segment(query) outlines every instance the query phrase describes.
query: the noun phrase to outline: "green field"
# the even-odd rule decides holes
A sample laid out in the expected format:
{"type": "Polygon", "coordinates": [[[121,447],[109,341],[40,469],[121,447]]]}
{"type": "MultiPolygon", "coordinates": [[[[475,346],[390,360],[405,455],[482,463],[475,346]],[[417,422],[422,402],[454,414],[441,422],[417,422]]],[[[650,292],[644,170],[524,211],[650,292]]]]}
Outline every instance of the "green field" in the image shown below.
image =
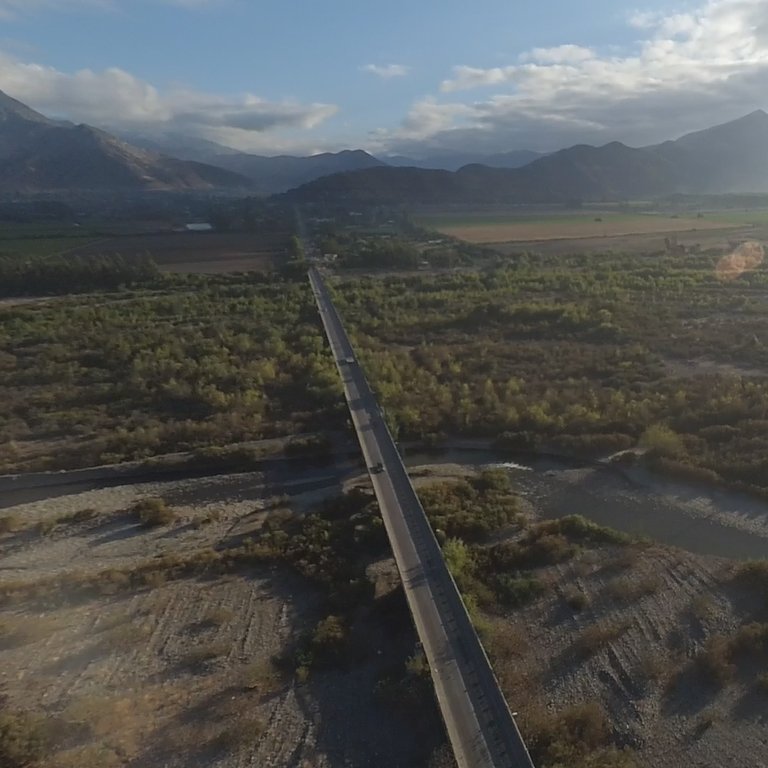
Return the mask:
{"type": "Polygon", "coordinates": [[[421,225],[471,243],[497,243],[615,237],[630,235],[644,235],[704,230],[720,230],[739,226],[740,222],[728,219],[718,214],[679,214],[641,213],[592,210],[566,213],[558,212],[472,214],[461,212],[424,217],[419,220],[421,225]]]}
{"type": "Polygon", "coordinates": [[[510,211],[504,212],[475,212],[467,211],[427,214],[416,217],[416,222],[420,225],[439,229],[443,227],[491,226],[518,224],[543,224],[554,226],[581,223],[599,218],[606,222],[629,224],[656,220],[705,221],[714,221],[725,224],[752,224],[760,226],[768,225],[768,209],[703,211],[700,219],[696,212],[661,212],[617,211],[609,209],[595,208],[566,212],[553,211],[527,212],[510,211]]]}
{"type": "Polygon", "coordinates": [[[768,209],[763,210],[727,211],[705,214],[708,216],[716,217],[720,220],[734,224],[747,225],[753,225],[763,227],[768,227],[768,209]]]}
{"type": "Polygon", "coordinates": [[[0,255],[21,256],[46,256],[55,255],[83,247],[94,242],[97,238],[85,236],[77,237],[58,237],[42,238],[38,237],[14,238],[5,238],[0,235],[0,255]]]}

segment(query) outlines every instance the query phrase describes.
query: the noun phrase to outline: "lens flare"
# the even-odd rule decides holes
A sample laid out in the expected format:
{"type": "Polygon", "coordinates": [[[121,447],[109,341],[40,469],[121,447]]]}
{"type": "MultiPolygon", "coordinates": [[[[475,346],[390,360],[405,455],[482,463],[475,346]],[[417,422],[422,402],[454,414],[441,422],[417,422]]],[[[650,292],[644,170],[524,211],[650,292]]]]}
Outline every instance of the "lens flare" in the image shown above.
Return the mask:
{"type": "Polygon", "coordinates": [[[733,252],[722,257],[716,265],[716,274],[720,280],[735,280],[746,272],[752,271],[761,265],[765,257],[765,250],[762,244],[755,241],[748,241],[738,246],[733,252]]]}

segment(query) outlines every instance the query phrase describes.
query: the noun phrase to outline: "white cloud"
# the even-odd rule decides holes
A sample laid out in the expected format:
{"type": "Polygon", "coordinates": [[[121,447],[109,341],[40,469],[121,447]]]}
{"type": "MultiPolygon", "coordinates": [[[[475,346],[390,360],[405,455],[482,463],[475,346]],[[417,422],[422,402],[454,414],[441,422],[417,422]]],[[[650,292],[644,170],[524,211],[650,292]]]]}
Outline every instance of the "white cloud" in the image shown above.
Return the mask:
{"type": "Polygon", "coordinates": [[[435,99],[427,97],[421,100],[413,105],[398,131],[398,137],[408,139],[420,139],[425,138],[439,131],[449,128],[456,120],[466,116],[472,116],[474,112],[473,108],[467,105],[457,103],[439,104],[435,99]]]}
{"type": "MultiPolygon", "coordinates": [[[[421,135],[432,142],[431,149],[469,143],[492,151],[525,147],[548,150],[578,142],[597,143],[616,139],[641,145],[733,118],[768,105],[768,0],[710,0],[683,13],[638,13],[628,20],[641,37],[626,53],[602,53],[576,45],[532,49],[508,65],[486,68],[463,65],[454,67],[451,76],[439,85],[443,95],[492,88],[492,94],[462,104],[428,100],[427,114],[454,115],[450,126],[443,125],[430,137],[426,132],[421,135]]],[[[414,118],[411,113],[392,137],[395,142],[407,135],[414,118]]],[[[418,114],[426,111],[423,101],[413,107],[418,114]]]]}
{"type": "Polygon", "coordinates": [[[373,74],[383,79],[388,79],[406,76],[410,70],[408,66],[400,64],[392,64],[384,65],[368,64],[360,68],[365,72],[373,74]]]}
{"type": "Polygon", "coordinates": [[[276,132],[311,130],[337,112],[336,105],[320,103],[304,104],[292,101],[272,102],[251,94],[234,97],[177,88],[163,91],[121,69],[112,68],[97,72],[85,69],[71,74],[37,64],[24,62],[0,51],[0,89],[17,98],[45,114],[113,129],[184,132],[214,140],[225,138],[239,147],[262,146],[265,142],[263,137],[276,132]]]}
{"type": "Polygon", "coordinates": [[[529,53],[524,54],[521,58],[524,61],[532,61],[542,64],[580,64],[594,58],[595,54],[593,50],[582,46],[568,44],[558,46],[549,48],[535,48],[529,53]]]}

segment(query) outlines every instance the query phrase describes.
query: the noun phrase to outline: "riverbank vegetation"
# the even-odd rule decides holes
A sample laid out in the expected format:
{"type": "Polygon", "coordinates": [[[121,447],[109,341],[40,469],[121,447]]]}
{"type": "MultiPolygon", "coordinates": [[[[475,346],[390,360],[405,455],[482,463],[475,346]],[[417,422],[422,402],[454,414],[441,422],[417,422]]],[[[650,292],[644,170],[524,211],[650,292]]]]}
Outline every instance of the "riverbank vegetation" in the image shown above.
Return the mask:
{"type": "Polygon", "coordinates": [[[167,278],[161,287],[0,307],[0,470],[57,469],[144,458],[159,454],[309,431],[339,424],[342,402],[337,374],[320,330],[316,309],[307,285],[271,275],[167,278]]]}
{"type": "Polygon", "coordinates": [[[374,280],[345,280],[336,292],[338,304],[362,352],[365,368],[386,409],[393,430],[400,438],[438,440],[442,433],[495,439],[499,446],[515,450],[552,449],[585,455],[605,455],[641,444],[658,467],[708,481],[728,483],[766,493],[768,485],[768,270],[763,267],[724,280],[718,271],[718,254],[663,254],[638,257],[607,254],[551,258],[523,254],[483,270],[445,275],[390,276],[374,280]]]}
{"type": "Polygon", "coordinates": [[[55,295],[62,295],[100,290],[113,291],[123,287],[154,284],[160,279],[160,270],[149,256],[130,259],[117,255],[83,255],[67,254],[41,255],[33,254],[22,256],[4,253],[2,240],[0,243],[0,297],[55,295]]]}

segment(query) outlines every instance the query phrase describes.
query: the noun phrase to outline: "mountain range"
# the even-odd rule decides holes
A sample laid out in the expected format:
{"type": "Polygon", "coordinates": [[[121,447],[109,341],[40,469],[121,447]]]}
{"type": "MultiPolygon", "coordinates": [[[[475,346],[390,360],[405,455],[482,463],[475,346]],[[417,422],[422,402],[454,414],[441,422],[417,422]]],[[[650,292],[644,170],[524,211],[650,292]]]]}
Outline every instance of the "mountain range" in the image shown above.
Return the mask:
{"type": "Polygon", "coordinates": [[[454,152],[419,158],[392,156],[379,159],[359,149],[304,157],[284,156],[270,157],[245,153],[204,139],[175,134],[151,138],[137,134],[123,134],[122,139],[95,127],[50,119],[0,91],[0,194],[23,194],[86,191],[216,190],[267,195],[281,192],[289,202],[348,204],[400,204],[551,203],[651,198],[676,193],[768,192],[768,115],[762,109],[734,121],[652,146],[635,149],[615,141],[600,147],[578,145],[545,155],[525,150],[488,155],[454,152]]]}
{"type": "Polygon", "coordinates": [[[475,153],[455,151],[429,154],[421,158],[415,158],[398,155],[389,155],[382,158],[387,165],[399,167],[412,167],[455,171],[466,165],[473,164],[478,164],[502,168],[519,168],[545,155],[544,154],[528,150],[516,150],[507,152],[485,155],[475,153]]]}
{"type": "Polygon", "coordinates": [[[250,178],[255,192],[262,194],[272,194],[286,191],[322,176],[340,172],[387,166],[450,170],[454,171],[468,164],[481,164],[494,167],[511,168],[521,167],[544,155],[530,150],[518,150],[490,155],[458,151],[427,154],[422,157],[410,157],[399,155],[384,155],[378,158],[362,150],[345,150],[334,153],[324,153],[301,157],[287,155],[267,156],[245,153],[218,143],[174,132],[151,136],[133,132],[121,132],[121,137],[134,145],[163,154],[223,167],[250,178]]]}
{"type": "Polygon", "coordinates": [[[135,191],[144,190],[176,190],[247,189],[250,183],[246,178],[230,171],[205,164],[180,160],[140,149],[124,142],[110,134],[90,126],[51,120],[0,91],[0,192],[17,194],[95,190],[135,191]]]}
{"type": "Polygon", "coordinates": [[[563,203],[571,201],[606,201],[653,198],[676,193],[717,194],[736,192],[768,192],[768,113],[759,110],[737,120],[649,147],[632,148],[615,141],[600,147],[578,145],[541,157],[519,168],[507,169],[475,164],[467,165],[455,171],[384,167],[333,175],[316,180],[288,193],[285,197],[294,202],[349,204],[390,204],[403,203],[436,205],[500,203],[563,203]]]}

